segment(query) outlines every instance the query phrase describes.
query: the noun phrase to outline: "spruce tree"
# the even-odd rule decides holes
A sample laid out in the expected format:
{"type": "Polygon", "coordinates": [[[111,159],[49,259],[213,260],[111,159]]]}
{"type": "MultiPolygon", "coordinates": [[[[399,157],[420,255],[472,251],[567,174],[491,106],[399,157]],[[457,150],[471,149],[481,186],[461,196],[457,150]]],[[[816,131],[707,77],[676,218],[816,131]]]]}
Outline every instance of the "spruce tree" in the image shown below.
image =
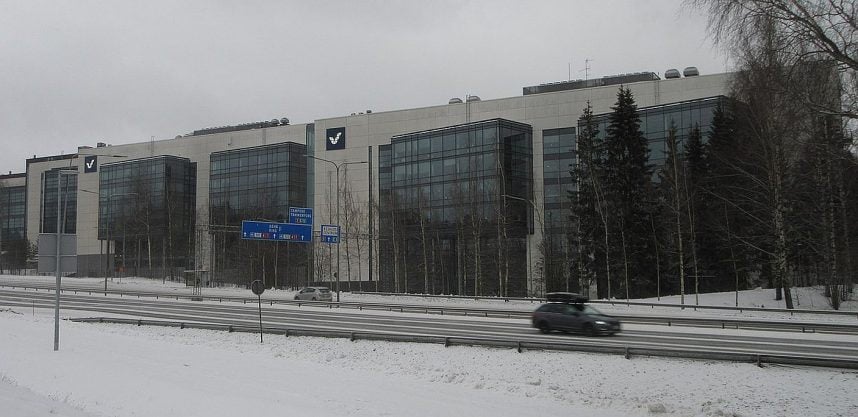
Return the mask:
{"type": "Polygon", "coordinates": [[[569,193],[573,231],[569,235],[571,247],[576,248],[577,256],[574,262],[573,272],[579,281],[581,289],[595,283],[600,297],[607,297],[607,287],[605,261],[604,229],[606,212],[602,182],[604,160],[602,142],[598,136],[598,130],[589,101],[578,121],[579,128],[577,139],[577,162],[570,171],[575,182],[575,189],[569,193]]]}
{"type": "Polygon", "coordinates": [[[612,217],[611,238],[612,245],[609,255],[618,265],[617,274],[621,279],[624,295],[628,297],[653,294],[655,285],[655,249],[651,238],[652,182],[652,168],[649,162],[649,149],[647,141],[640,128],[640,119],[634,97],[629,89],[620,87],[617,96],[617,101],[609,118],[605,148],[606,167],[605,186],[609,211],[612,217]]]}
{"type": "Polygon", "coordinates": [[[726,103],[716,107],[708,136],[707,150],[704,163],[707,174],[702,182],[704,217],[701,221],[698,243],[701,262],[708,274],[714,275],[713,281],[721,290],[734,289],[744,289],[748,270],[750,270],[756,256],[747,241],[752,236],[758,233],[745,212],[753,209],[747,208],[748,178],[745,159],[746,148],[743,143],[738,127],[738,122],[734,116],[735,103],[726,103]]]}

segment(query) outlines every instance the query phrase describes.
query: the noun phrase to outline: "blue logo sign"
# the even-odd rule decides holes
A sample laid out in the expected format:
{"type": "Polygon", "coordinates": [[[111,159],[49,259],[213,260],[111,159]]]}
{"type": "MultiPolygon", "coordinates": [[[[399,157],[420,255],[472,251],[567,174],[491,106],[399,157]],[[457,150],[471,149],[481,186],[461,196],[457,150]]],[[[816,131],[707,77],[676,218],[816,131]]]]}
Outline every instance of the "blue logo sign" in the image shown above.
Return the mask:
{"type": "Polygon", "coordinates": [[[320,235],[322,243],[332,243],[339,244],[340,240],[340,229],[338,225],[321,225],[321,231],[320,235]]]}
{"type": "Polygon", "coordinates": [[[289,223],[296,224],[309,225],[313,224],[313,208],[303,208],[289,207],[289,223]]]}
{"type": "Polygon", "coordinates": [[[337,150],[345,148],[346,134],[345,127],[338,128],[330,128],[326,130],[326,150],[337,150]]]}
{"type": "Polygon", "coordinates": [[[254,221],[242,221],[242,239],[255,240],[285,241],[288,242],[312,242],[312,225],[281,223],[277,223],[254,221]]]}

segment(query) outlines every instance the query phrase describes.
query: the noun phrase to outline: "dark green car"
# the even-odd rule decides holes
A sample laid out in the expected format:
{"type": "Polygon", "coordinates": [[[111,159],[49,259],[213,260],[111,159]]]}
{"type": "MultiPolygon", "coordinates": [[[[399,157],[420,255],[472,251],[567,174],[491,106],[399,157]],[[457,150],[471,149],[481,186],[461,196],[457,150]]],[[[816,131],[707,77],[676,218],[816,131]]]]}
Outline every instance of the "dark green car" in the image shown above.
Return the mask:
{"type": "Polygon", "coordinates": [[[547,334],[555,330],[569,332],[581,333],[591,336],[602,334],[611,335],[621,331],[621,326],[618,319],[604,314],[589,305],[581,303],[558,303],[542,304],[532,315],[532,326],[539,329],[543,333],[547,334]]]}

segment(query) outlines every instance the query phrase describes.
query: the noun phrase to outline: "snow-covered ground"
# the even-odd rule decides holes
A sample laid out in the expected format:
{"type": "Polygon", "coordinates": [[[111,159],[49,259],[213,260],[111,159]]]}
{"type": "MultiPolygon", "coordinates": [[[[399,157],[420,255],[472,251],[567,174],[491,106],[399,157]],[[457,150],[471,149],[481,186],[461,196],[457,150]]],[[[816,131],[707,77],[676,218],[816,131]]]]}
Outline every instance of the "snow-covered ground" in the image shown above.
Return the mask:
{"type": "Polygon", "coordinates": [[[681,416],[853,416],[858,403],[858,372],[788,367],[758,367],[748,364],[642,358],[627,359],[606,355],[492,349],[302,337],[267,336],[262,344],[257,335],[180,329],[62,322],[61,351],[52,351],[53,321],[49,312],[8,310],[0,311],[0,415],[7,416],[259,416],[449,416],[640,416],[658,414],[681,416]]]}
{"type": "MultiPolygon", "coordinates": [[[[492,349],[302,337],[267,336],[262,344],[256,335],[182,329],[62,322],[61,351],[53,352],[53,321],[50,311],[0,307],[0,416],[231,416],[240,415],[269,416],[299,415],[316,416],[538,416],[634,416],[657,415],[686,416],[854,416],[858,405],[858,372],[779,366],[760,368],[750,364],[646,358],[627,359],[608,355],[492,349]]],[[[180,293],[188,289],[181,284],[134,278],[110,283],[111,288],[135,290],[172,289],[180,293]]],[[[509,308],[512,303],[523,309],[535,307],[529,303],[396,297],[397,302],[463,303],[509,308]]],[[[740,293],[740,299],[767,304],[774,294],[769,290],[740,293]]],[[[250,295],[243,289],[204,289],[204,295],[250,295]]],[[[343,293],[344,301],[376,301],[373,297],[343,293]]],[[[266,291],[266,297],[291,298],[290,291],[266,291]]],[[[719,303],[714,296],[705,303],[719,303]]],[[[82,278],[66,281],[89,282],[82,278]]]]}

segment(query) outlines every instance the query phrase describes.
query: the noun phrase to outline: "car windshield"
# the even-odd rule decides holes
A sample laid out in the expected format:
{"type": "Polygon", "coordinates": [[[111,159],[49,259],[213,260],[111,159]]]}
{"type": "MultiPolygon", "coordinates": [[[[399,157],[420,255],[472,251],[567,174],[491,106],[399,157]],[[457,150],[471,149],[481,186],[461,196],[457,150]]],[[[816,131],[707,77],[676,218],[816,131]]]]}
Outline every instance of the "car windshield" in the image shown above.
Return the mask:
{"type": "Polygon", "coordinates": [[[588,305],[583,305],[580,311],[584,314],[589,315],[603,315],[603,313],[588,305]]]}

